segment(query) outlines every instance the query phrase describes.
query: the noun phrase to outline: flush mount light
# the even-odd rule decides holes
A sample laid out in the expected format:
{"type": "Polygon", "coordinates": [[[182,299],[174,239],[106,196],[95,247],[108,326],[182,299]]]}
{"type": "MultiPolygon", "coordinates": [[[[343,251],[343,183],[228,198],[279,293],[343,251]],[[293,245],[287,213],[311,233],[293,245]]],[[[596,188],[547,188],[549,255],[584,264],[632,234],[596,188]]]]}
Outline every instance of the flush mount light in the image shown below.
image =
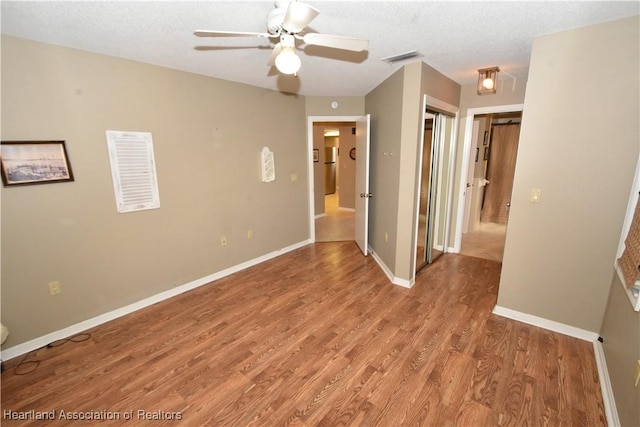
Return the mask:
{"type": "Polygon", "coordinates": [[[478,77],[477,91],[478,95],[492,94],[496,94],[497,79],[498,73],[500,70],[498,66],[488,68],[478,69],[479,76],[478,77]]]}

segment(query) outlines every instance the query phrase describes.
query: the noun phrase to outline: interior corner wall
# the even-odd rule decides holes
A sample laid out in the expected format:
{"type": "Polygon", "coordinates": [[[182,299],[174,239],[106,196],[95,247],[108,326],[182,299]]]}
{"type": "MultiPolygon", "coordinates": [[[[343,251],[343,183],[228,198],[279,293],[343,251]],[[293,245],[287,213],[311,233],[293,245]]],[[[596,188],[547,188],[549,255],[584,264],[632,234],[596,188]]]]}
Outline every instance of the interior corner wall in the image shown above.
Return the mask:
{"type": "Polygon", "coordinates": [[[10,37],[2,36],[1,66],[2,140],[65,140],[75,182],[1,188],[1,237],[2,323],[9,327],[10,335],[3,348],[9,348],[97,316],[310,239],[307,165],[305,98],[112,57],[10,37]],[[106,130],[143,131],[152,132],[161,208],[117,215],[105,134],[106,130]],[[260,150],[267,145],[275,155],[276,181],[269,183],[260,182],[260,150]],[[49,296],[47,283],[58,280],[62,286],[62,295],[49,296]],[[220,236],[227,236],[227,246],[221,247],[220,236]],[[249,228],[253,231],[253,239],[246,239],[249,228]]]}
{"type": "Polygon", "coordinates": [[[498,300],[499,306],[590,331],[600,331],[611,281],[611,275],[638,157],[639,123],[639,29],[638,16],[540,37],[534,40],[529,77],[526,93],[511,207],[498,300]],[[541,203],[529,203],[530,189],[542,189],[541,203]],[[603,75],[611,77],[603,84],[603,75]]]}
{"type": "Polygon", "coordinates": [[[640,426],[640,388],[634,385],[633,377],[640,355],[640,313],[633,310],[623,284],[614,272],[604,319],[600,334],[603,338],[603,346],[610,381],[615,400],[616,407],[621,426],[640,426]]]}

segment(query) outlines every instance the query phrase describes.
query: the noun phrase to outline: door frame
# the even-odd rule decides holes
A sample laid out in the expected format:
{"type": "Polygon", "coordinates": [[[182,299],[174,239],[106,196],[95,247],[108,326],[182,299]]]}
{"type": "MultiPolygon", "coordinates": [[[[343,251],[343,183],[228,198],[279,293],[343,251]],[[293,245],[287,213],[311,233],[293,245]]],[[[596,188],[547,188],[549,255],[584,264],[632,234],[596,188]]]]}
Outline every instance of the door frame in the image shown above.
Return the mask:
{"type": "Polygon", "coordinates": [[[308,182],[309,218],[309,238],[311,243],[315,243],[316,239],[315,226],[315,201],[314,172],[313,149],[313,125],[317,122],[354,122],[363,116],[359,115],[357,116],[307,116],[307,162],[308,182]]]}
{"type": "Polygon", "coordinates": [[[481,114],[502,113],[513,112],[518,111],[522,112],[524,108],[524,104],[511,104],[509,105],[491,106],[472,108],[467,109],[463,143],[462,162],[460,168],[460,177],[458,191],[457,213],[456,224],[456,232],[454,238],[454,244],[450,251],[456,253],[460,253],[462,239],[465,209],[465,201],[466,185],[469,179],[468,173],[472,140],[472,133],[474,117],[481,114]]]}

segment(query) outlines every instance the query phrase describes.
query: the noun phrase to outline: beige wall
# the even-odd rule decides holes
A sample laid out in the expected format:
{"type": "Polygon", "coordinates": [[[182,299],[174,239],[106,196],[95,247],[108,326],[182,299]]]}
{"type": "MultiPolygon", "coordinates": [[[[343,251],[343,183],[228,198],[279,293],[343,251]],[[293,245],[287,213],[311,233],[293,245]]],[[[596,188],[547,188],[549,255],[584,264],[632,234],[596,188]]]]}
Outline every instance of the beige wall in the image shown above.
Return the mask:
{"type": "Polygon", "coordinates": [[[520,138],[511,209],[498,300],[500,306],[591,331],[599,331],[605,311],[611,280],[612,268],[624,219],[639,150],[639,58],[638,17],[627,19],[536,38],[534,42],[520,138]],[[534,187],[542,190],[541,204],[529,203],[529,193],[534,187]]]}
{"type": "Polygon", "coordinates": [[[385,265],[390,269],[394,268],[396,260],[396,253],[398,214],[398,194],[400,161],[399,157],[402,126],[403,91],[404,81],[404,70],[400,69],[365,96],[365,105],[366,113],[371,114],[370,184],[370,190],[373,195],[369,202],[369,244],[385,265]]]}
{"type": "Polygon", "coordinates": [[[611,286],[609,298],[601,331],[607,366],[621,426],[640,426],[640,387],[634,387],[633,375],[637,362],[640,358],[640,314],[633,310],[627,295],[617,276],[614,275],[611,286]]]}
{"type": "Polygon", "coordinates": [[[323,96],[309,96],[305,98],[305,110],[307,116],[363,116],[365,109],[365,97],[355,97],[333,96],[329,97],[323,96]],[[338,103],[338,107],[334,109],[331,105],[334,100],[338,103]]]}
{"type": "Polygon", "coordinates": [[[65,140],[76,182],[20,187],[2,188],[1,224],[2,242],[2,323],[8,326],[11,334],[4,347],[10,347],[291,245],[309,239],[307,164],[304,98],[101,55],[2,36],[2,140],[65,140]],[[117,215],[105,136],[107,130],[150,131],[153,136],[161,209],[117,215]],[[276,181],[268,184],[260,182],[259,161],[261,148],[266,145],[275,153],[276,181]],[[63,294],[49,297],[47,282],[60,280],[63,294]],[[226,248],[219,245],[222,234],[229,238],[226,248]],[[253,229],[253,239],[247,239],[247,229],[253,229]],[[297,174],[297,181],[292,183],[291,174],[297,174]]]}
{"type": "Polygon", "coordinates": [[[352,129],[355,128],[355,121],[345,126],[340,126],[339,129],[340,134],[339,139],[339,172],[338,176],[339,186],[339,207],[349,209],[355,209],[355,161],[349,157],[350,149],[355,148],[356,140],[356,135],[352,133],[352,129]]]}
{"type": "Polygon", "coordinates": [[[371,186],[373,196],[370,202],[370,244],[396,278],[408,285],[413,280],[415,267],[413,252],[415,245],[416,204],[418,200],[417,183],[419,163],[418,158],[418,150],[421,140],[422,99],[425,94],[457,107],[460,94],[460,86],[423,62],[414,62],[406,65],[391,76],[366,96],[366,111],[372,115],[371,186]]]}

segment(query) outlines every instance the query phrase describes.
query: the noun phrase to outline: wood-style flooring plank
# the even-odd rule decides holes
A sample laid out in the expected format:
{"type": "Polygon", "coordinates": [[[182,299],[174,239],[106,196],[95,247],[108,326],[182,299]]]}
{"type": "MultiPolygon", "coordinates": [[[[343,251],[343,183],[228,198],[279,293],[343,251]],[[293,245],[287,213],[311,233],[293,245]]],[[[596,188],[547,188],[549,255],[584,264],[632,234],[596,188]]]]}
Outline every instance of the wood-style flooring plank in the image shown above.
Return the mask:
{"type": "Polygon", "coordinates": [[[18,366],[22,356],[6,362],[1,384],[2,426],[42,426],[33,414],[56,410],[56,418],[45,423],[50,426],[139,426],[407,426],[507,426],[606,425],[592,344],[494,315],[501,265],[497,262],[447,253],[417,275],[415,287],[407,289],[391,285],[372,257],[363,257],[354,242],[332,242],[310,245],[89,330],[90,339],[37,350],[27,360],[41,360],[35,371],[19,376],[35,364],[18,366]],[[61,411],[85,416],[107,414],[120,419],[84,421],[61,419],[61,411]]]}

